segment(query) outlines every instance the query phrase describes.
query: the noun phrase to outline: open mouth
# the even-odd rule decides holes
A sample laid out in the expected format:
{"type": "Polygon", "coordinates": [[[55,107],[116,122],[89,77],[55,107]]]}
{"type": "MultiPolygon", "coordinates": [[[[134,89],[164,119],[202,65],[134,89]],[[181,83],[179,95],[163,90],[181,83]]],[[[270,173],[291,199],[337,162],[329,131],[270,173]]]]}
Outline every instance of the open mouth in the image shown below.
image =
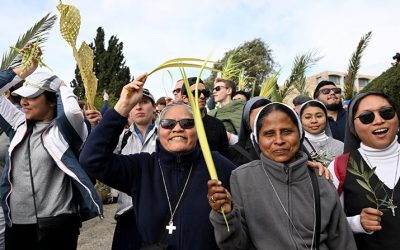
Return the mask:
{"type": "Polygon", "coordinates": [[[172,137],[168,140],[175,141],[182,141],[186,140],[186,138],[181,136],[174,136],[176,137],[172,137]]]}
{"type": "Polygon", "coordinates": [[[389,129],[387,128],[380,128],[382,129],[377,129],[372,132],[372,134],[377,135],[383,135],[387,133],[389,129]]]}

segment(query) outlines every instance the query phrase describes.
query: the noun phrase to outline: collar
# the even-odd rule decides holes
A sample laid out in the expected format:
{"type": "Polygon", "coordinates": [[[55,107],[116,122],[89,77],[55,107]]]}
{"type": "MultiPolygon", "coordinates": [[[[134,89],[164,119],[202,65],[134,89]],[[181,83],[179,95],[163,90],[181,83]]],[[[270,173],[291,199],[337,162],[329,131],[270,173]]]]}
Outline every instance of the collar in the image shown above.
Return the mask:
{"type": "Polygon", "coordinates": [[[400,151],[400,145],[397,140],[398,136],[396,136],[392,143],[387,147],[383,149],[378,149],[370,147],[361,142],[360,144],[360,148],[357,150],[362,154],[360,155],[365,155],[368,157],[387,157],[395,154],[397,155],[400,151]]]}
{"type": "Polygon", "coordinates": [[[308,159],[307,155],[304,152],[300,151],[296,154],[296,160],[288,164],[279,163],[271,160],[267,158],[262,154],[261,154],[260,158],[263,163],[265,170],[275,179],[279,181],[287,183],[291,183],[304,180],[305,178],[309,178],[307,163],[308,159]]]}
{"type": "Polygon", "coordinates": [[[329,138],[326,134],[325,131],[320,132],[322,133],[317,134],[313,134],[306,132],[308,131],[303,131],[305,132],[305,137],[311,141],[316,142],[320,142],[324,141],[329,138]]]}
{"type": "Polygon", "coordinates": [[[196,144],[195,148],[192,150],[187,152],[177,153],[170,152],[164,149],[160,143],[158,139],[157,141],[157,149],[158,155],[163,165],[163,166],[170,167],[178,167],[189,168],[194,164],[198,162],[199,162],[199,157],[201,156],[201,152],[199,146],[196,144]]]}
{"type": "Polygon", "coordinates": [[[134,125],[133,128],[135,132],[140,140],[143,146],[149,134],[155,126],[154,123],[151,124],[147,127],[146,132],[144,137],[143,137],[141,132],[139,128],[137,127],[135,123],[132,125],[134,125]]]}

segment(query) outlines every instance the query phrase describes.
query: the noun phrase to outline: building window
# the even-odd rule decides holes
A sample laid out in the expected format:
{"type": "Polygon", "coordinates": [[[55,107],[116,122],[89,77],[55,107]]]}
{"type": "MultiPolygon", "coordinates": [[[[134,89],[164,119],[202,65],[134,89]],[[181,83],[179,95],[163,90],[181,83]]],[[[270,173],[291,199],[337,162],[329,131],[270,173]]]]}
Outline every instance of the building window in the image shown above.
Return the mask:
{"type": "Polygon", "coordinates": [[[331,81],[335,83],[336,85],[340,85],[341,76],[337,75],[329,75],[329,81],[331,81]]]}
{"type": "Polygon", "coordinates": [[[364,87],[369,83],[369,79],[365,78],[359,78],[358,80],[359,88],[363,88],[364,87]]]}

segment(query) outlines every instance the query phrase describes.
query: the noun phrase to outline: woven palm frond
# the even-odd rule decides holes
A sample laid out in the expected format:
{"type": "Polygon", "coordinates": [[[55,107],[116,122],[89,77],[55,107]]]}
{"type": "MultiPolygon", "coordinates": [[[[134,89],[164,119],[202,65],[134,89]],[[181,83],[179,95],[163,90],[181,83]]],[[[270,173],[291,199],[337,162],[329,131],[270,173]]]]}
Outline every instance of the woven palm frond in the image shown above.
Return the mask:
{"type": "Polygon", "coordinates": [[[61,14],[60,21],[60,32],[63,37],[72,47],[76,47],[76,43],[77,37],[79,33],[81,22],[81,18],[79,10],[74,6],[70,5],[62,4],[61,0],[57,6],[57,8],[61,14]]]}
{"type": "MultiPolygon", "coordinates": [[[[43,44],[46,42],[48,33],[53,26],[57,18],[57,15],[51,15],[48,13],[38,22],[26,32],[26,33],[19,37],[17,41],[13,47],[18,48],[22,48],[29,43],[33,43],[38,39],[39,46],[43,48],[43,44]]],[[[0,70],[4,70],[10,67],[15,67],[21,65],[21,58],[18,53],[18,52],[11,48],[7,53],[2,56],[2,60],[0,70]]]]}
{"type": "Polygon", "coordinates": [[[86,98],[87,103],[89,108],[94,108],[94,101],[97,89],[98,82],[94,72],[93,71],[93,65],[94,57],[93,50],[84,42],[83,42],[77,54],[78,56],[77,60],[85,90],[86,98]]]}

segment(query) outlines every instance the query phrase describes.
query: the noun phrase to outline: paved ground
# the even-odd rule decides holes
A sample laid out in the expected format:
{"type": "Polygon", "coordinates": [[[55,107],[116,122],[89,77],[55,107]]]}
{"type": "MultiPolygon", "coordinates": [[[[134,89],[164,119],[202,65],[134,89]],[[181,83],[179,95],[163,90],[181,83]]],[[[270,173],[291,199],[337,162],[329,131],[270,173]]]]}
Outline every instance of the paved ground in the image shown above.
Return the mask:
{"type": "Polygon", "coordinates": [[[78,242],[78,250],[111,250],[112,239],[114,231],[115,225],[114,215],[116,210],[116,204],[110,204],[108,205],[104,205],[104,219],[100,220],[98,217],[88,221],[84,222],[83,224],[78,242]]]}

